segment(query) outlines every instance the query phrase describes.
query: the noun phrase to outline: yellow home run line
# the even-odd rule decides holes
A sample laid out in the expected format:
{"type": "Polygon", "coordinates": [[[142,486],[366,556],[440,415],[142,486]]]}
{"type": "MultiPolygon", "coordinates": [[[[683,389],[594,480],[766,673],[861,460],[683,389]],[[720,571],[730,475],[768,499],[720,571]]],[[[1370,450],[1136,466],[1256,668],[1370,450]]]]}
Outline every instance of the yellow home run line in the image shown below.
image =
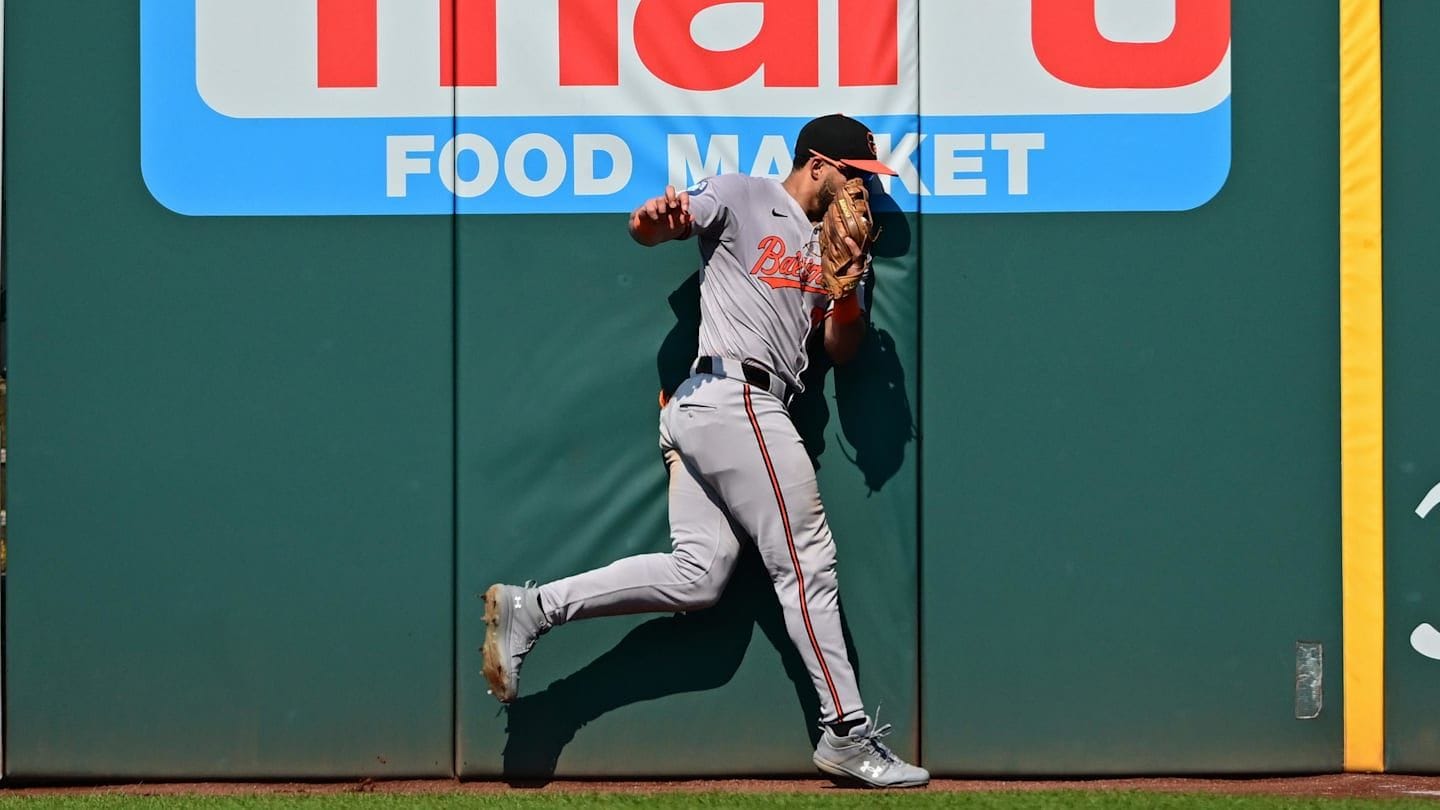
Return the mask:
{"type": "Polygon", "coordinates": [[[1384,748],[1383,369],[1381,203],[1381,41],[1380,0],[1340,0],[1340,281],[1343,631],[1345,751],[1344,764],[1347,771],[1382,771],[1385,765],[1384,748]]]}

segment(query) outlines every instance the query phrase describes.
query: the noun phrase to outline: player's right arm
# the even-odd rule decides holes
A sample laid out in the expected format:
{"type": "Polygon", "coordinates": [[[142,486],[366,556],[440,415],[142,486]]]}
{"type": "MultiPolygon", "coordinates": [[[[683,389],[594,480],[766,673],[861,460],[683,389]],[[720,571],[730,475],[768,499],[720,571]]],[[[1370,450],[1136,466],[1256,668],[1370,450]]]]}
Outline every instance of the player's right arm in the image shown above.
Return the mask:
{"type": "Polygon", "coordinates": [[[714,181],[721,178],[711,178],[702,181],[691,189],[677,192],[674,186],[667,186],[665,193],[647,200],[632,212],[629,222],[629,233],[636,242],[650,247],[666,241],[689,238],[695,232],[716,235],[725,222],[727,207],[717,198],[714,181]]]}
{"type": "Polygon", "coordinates": [[[684,191],[677,192],[672,184],[666,187],[665,193],[645,201],[632,214],[629,221],[629,233],[636,242],[646,246],[653,246],[666,241],[688,237],[693,227],[693,221],[689,211],[689,194],[684,191]]]}

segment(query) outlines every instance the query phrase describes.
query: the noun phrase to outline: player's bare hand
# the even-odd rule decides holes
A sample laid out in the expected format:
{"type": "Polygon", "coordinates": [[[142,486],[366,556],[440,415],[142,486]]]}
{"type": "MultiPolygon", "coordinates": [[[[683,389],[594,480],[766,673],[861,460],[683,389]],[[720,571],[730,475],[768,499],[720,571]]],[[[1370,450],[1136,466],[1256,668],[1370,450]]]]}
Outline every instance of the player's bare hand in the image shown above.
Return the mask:
{"type": "Polygon", "coordinates": [[[666,187],[665,193],[648,200],[632,213],[629,229],[632,237],[642,244],[649,245],[686,236],[692,227],[692,220],[689,210],[689,194],[684,191],[678,191],[671,185],[666,187]]]}
{"type": "Polygon", "coordinates": [[[843,241],[850,254],[843,267],[845,271],[841,278],[863,274],[868,267],[869,257],[861,246],[850,236],[845,236],[843,241]]]}

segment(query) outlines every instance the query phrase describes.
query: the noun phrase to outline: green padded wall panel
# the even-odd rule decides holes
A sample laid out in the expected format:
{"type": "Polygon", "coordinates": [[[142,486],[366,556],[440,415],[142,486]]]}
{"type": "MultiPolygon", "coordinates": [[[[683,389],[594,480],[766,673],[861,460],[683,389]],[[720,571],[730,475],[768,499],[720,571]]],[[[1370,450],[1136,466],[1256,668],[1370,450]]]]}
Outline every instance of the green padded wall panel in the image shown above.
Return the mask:
{"type": "Polygon", "coordinates": [[[1217,198],[1196,210],[1178,213],[922,217],[922,700],[925,762],[942,774],[1018,774],[1302,771],[1338,768],[1342,755],[1338,477],[1337,12],[1334,2],[1233,3],[1233,155],[1231,176],[1217,198]],[[1296,641],[1323,643],[1325,706],[1317,720],[1295,718],[1296,641]]]}
{"type": "MultiPolygon", "coordinates": [[[[540,640],[523,673],[520,701],[504,712],[486,692],[478,651],[484,634],[480,594],[494,581],[551,580],[632,554],[669,550],[663,468],[658,451],[657,390],[682,378],[695,352],[698,317],[697,256],[694,242],[641,249],[626,234],[624,214],[554,219],[466,216],[459,218],[458,693],[460,772],[466,776],[632,775],[814,773],[809,760],[818,705],[756,554],[748,553],[718,606],[689,614],[596,619],[562,626],[540,640]]],[[[889,256],[879,263],[875,330],[856,364],[827,374],[791,411],[820,464],[820,485],[837,539],[841,592],[867,705],[897,725],[896,750],[914,755],[917,726],[915,396],[915,263],[912,219],[891,215],[889,256]]]]}
{"type": "Polygon", "coordinates": [[[1440,513],[1416,514],[1428,492],[1440,482],[1440,432],[1434,423],[1440,400],[1440,382],[1429,370],[1440,333],[1440,279],[1435,271],[1440,258],[1434,238],[1433,205],[1428,202],[1440,172],[1431,137],[1440,115],[1432,80],[1436,62],[1433,40],[1440,23],[1440,6],[1423,0],[1387,0],[1383,7],[1383,57],[1384,247],[1386,666],[1385,717],[1387,768],[1403,771],[1440,771],[1440,729],[1434,721],[1440,709],[1440,662],[1419,652],[1440,655],[1432,636],[1440,616],[1440,513]],[[1411,633],[1428,624],[1431,631],[1420,629],[1419,647],[1411,647],[1411,633]]]}
{"type": "Polygon", "coordinates": [[[6,11],[6,259],[10,321],[10,551],[6,598],[6,774],[21,777],[243,777],[450,774],[452,766],[453,508],[451,219],[190,219],[165,211],[147,193],[139,169],[138,4],[10,0],[6,11]]]}

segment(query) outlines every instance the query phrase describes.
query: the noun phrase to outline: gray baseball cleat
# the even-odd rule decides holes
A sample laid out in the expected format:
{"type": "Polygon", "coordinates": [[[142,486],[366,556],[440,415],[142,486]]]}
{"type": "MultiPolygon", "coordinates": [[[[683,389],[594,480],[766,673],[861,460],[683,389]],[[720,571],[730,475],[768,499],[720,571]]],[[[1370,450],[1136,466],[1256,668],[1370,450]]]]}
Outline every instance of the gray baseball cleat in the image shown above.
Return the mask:
{"type": "Polygon", "coordinates": [[[523,586],[494,584],[484,593],[486,634],[482,650],[484,661],[482,671],[491,688],[490,692],[502,703],[511,703],[517,698],[519,670],[524,658],[530,651],[538,637],[550,629],[550,624],[540,609],[538,591],[530,582],[523,586]]]}
{"type": "Polygon", "coordinates": [[[872,720],[867,717],[862,723],[851,730],[848,736],[840,737],[825,727],[812,759],[817,768],[832,776],[858,781],[869,787],[886,788],[921,787],[928,784],[930,776],[927,770],[908,764],[892,752],[880,739],[888,734],[892,727],[888,724],[872,730],[872,720]]]}

